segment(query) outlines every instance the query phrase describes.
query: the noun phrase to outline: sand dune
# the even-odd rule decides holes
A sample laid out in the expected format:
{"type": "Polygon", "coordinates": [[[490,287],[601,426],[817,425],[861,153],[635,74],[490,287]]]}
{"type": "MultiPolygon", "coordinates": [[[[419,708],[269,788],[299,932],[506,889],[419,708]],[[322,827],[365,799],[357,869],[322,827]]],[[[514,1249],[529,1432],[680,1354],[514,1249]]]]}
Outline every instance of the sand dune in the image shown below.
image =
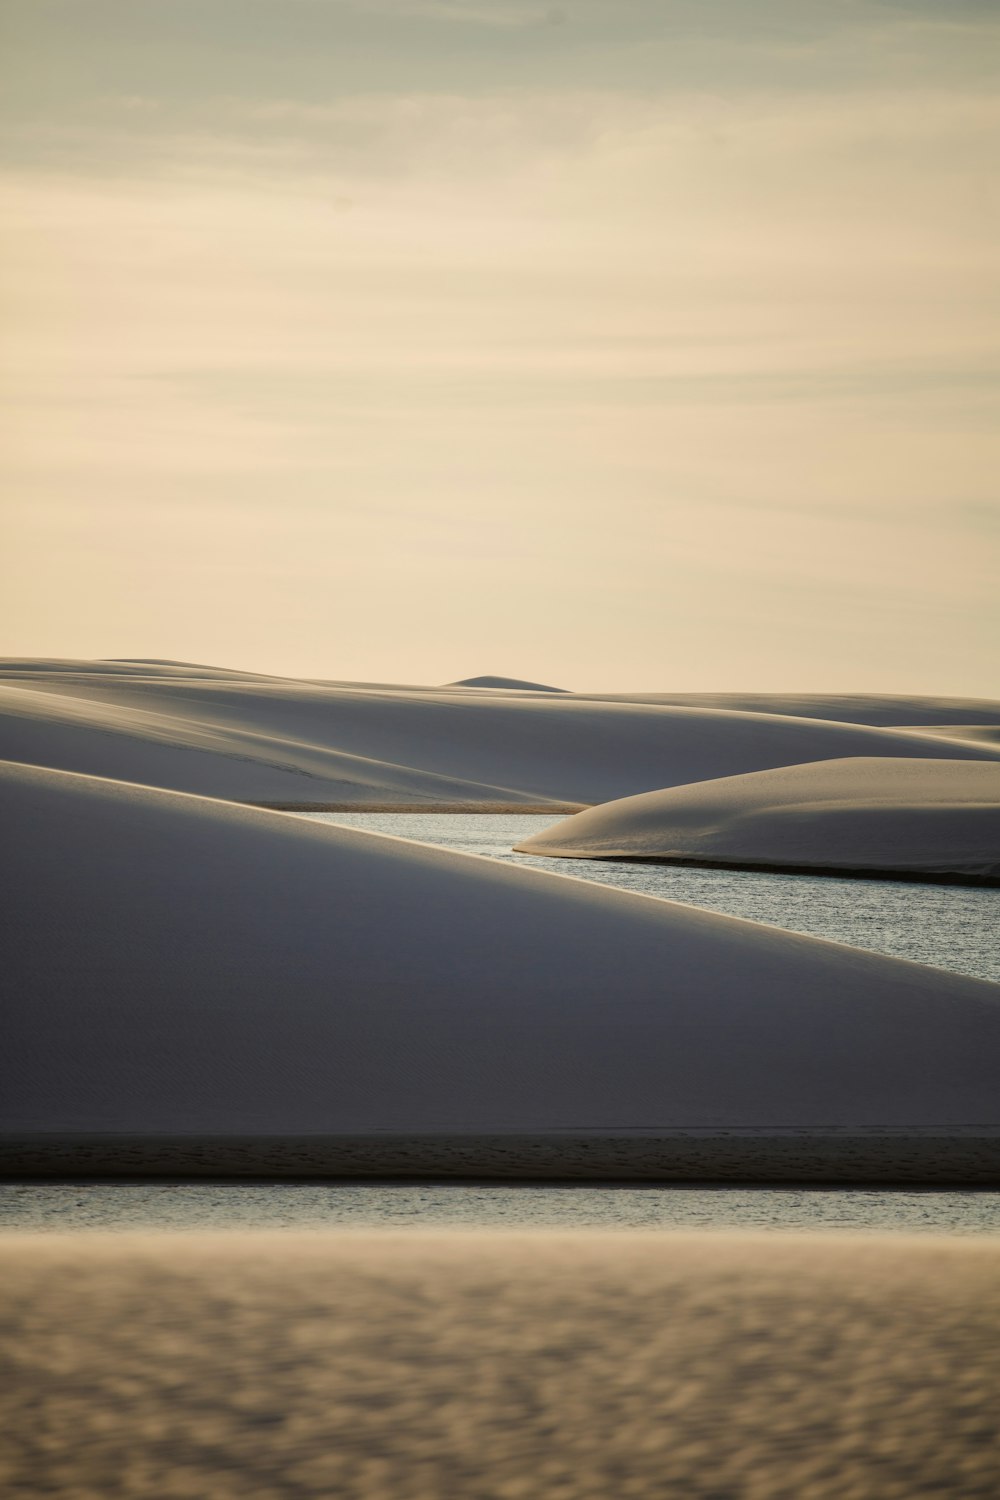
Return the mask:
{"type": "Polygon", "coordinates": [[[548,685],[517,679],[494,676],[481,676],[467,679],[463,679],[448,685],[452,687],[487,688],[495,689],[552,692],[562,692],[566,690],[548,685]]]}
{"type": "Polygon", "coordinates": [[[0,1240],[0,1327],[3,1349],[0,1461],[10,1494],[74,1496],[74,1500],[185,1495],[223,1500],[352,1497],[374,1500],[468,1500],[470,1496],[743,1500],[911,1500],[919,1494],[983,1500],[1000,1493],[995,1401],[1000,1371],[1000,1247],[994,1242],[810,1236],[587,1234],[287,1234],[16,1237],[0,1240]]]}
{"type": "Polygon", "coordinates": [[[1000,765],[939,759],[853,758],[806,764],[653,792],[585,810],[517,845],[522,852],[572,858],[663,858],[778,867],[858,870],[1000,879],[1000,765]]]}
{"type": "Polygon", "coordinates": [[[927,727],[920,730],[921,735],[948,740],[954,740],[979,744],[1000,745],[1000,725],[982,724],[956,724],[927,727]]]}
{"type": "Polygon", "coordinates": [[[70,679],[80,676],[144,679],[152,678],[210,680],[224,679],[279,680],[268,675],[202,664],[163,660],[131,658],[82,660],[75,658],[0,658],[0,678],[29,679],[36,676],[44,678],[63,677],[70,679]]]}
{"type": "Polygon", "coordinates": [[[719,709],[742,712],[759,712],[891,728],[922,728],[926,726],[955,724],[1000,725],[1000,701],[930,695],[762,693],[639,693],[594,695],[609,701],[647,702],[681,707],[719,709]]]}
{"type": "MultiPolygon", "coordinates": [[[[0,1122],[7,1137],[111,1132],[119,1144],[141,1135],[193,1138],[396,1133],[395,1169],[409,1169],[414,1135],[435,1133],[473,1143],[463,1169],[482,1171],[491,1159],[474,1138],[513,1132],[536,1137],[534,1166],[551,1172],[561,1136],[717,1131],[975,1135],[975,1172],[997,1173],[1000,987],[593,884],[231,804],[8,764],[0,777],[6,838],[4,908],[7,993],[0,1122]]],[[[817,1166],[806,1153],[791,1172],[809,1176],[817,1166]]],[[[121,1170],[130,1157],[116,1146],[111,1154],[121,1170]]],[[[516,1150],[501,1170],[519,1171],[516,1150]]],[[[932,1140],[921,1169],[934,1168],[932,1140]]]]}
{"type": "Polygon", "coordinates": [[[210,687],[217,700],[190,701],[183,696],[159,693],[156,684],[141,682],[118,694],[112,689],[97,697],[75,683],[71,692],[0,683],[0,747],[7,759],[247,802],[310,805],[534,804],[558,803],[561,799],[400,763],[388,757],[408,751],[405,715],[396,734],[383,734],[379,747],[386,756],[346,752],[324,742],[330,735],[330,696],[320,690],[278,695],[254,692],[245,686],[228,695],[213,682],[210,687]]]}
{"type": "MultiPolygon", "coordinates": [[[[433,689],[345,686],[253,677],[174,665],[155,673],[142,664],[87,663],[78,673],[59,663],[13,666],[0,673],[0,758],[241,801],[289,805],[556,805],[556,809],[596,803],[669,786],[803,762],[853,756],[923,756],[940,754],[940,744],[912,733],[777,715],[596,700],[568,693],[457,688],[433,689]]],[[[1000,744],[950,745],[954,757],[1000,761],[1000,744]]]]}

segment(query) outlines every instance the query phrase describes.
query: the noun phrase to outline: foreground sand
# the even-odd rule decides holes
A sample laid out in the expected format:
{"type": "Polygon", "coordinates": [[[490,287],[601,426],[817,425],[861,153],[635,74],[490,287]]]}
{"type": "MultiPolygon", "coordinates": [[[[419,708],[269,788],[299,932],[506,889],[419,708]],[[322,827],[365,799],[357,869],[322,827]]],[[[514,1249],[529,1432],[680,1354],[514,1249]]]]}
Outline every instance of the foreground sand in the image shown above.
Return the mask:
{"type": "Polygon", "coordinates": [[[9,1237],[0,1243],[1,1391],[0,1481],[9,1495],[97,1497],[359,1497],[364,1500],[662,1497],[745,1500],[910,1500],[918,1494],[991,1500],[1000,1490],[995,1398],[1000,1380],[1000,1244],[932,1239],[716,1235],[474,1234],[9,1237]]]}

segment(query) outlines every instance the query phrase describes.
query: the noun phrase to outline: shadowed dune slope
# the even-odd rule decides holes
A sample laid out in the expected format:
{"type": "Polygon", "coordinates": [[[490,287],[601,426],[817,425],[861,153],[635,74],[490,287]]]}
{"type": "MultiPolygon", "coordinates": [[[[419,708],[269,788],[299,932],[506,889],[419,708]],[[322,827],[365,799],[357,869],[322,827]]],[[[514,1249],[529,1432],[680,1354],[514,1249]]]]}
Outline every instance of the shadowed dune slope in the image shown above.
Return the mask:
{"type": "Polygon", "coordinates": [[[623,799],[579,813],[517,845],[521,852],[574,858],[675,858],[776,866],[861,869],[1000,878],[1000,764],[937,759],[858,758],[827,761],[704,782],[623,799]]]}
{"type": "Polygon", "coordinates": [[[686,1500],[913,1500],[918,1494],[982,1500],[1000,1493],[995,1407],[1000,1368],[1000,1249],[995,1242],[773,1235],[513,1234],[10,1235],[0,1241],[0,1332],[3,1336],[0,1459],[12,1495],[71,1495],[77,1500],[192,1495],[221,1500],[356,1497],[371,1500],[469,1500],[474,1497],[682,1497],[686,1500]]]}
{"type": "Polygon", "coordinates": [[[289,815],[55,772],[5,764],[0,779],[5,830],[3,912],[6,987],[0,1123],[4,1131],[197,1133],[475,1132],[701,1128],[842,1127],[919,1131],[999,1124],[1000,987],[674,904],[386,837],[320,825],[289,815]]]}
{"type": "MultiPolygon", "coordinates": [[[[568,693],[475,689],[416,689],[338,686],[177,668],[144,677],[142,665],[102,673],[97,662],[76,673],[55,662],[50,670],[9,670],[0,674],[0,758],[194,793],[262,803],[357,805],[593,804],[660,788],[809,761],[852,756],[923,756],[940,754],[940,745],[912,733],[778,715],[594,700],[568,693]]],[[[1000,762],[1000,744],[949,745],[949,756],[1000,762]]]]}

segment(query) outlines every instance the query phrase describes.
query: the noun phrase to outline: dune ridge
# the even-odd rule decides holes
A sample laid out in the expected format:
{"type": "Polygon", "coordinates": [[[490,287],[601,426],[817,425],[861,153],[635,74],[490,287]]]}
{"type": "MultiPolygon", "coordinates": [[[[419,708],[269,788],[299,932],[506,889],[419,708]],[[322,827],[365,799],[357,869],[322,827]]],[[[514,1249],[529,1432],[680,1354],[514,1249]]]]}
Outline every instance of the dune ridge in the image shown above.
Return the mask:
{"type": "Polygon", "coordinates": [[[378,683],[314,677],[298,678],[213,665],[160,659],[128,658],[101,659],[0,657],[0,680],[7,677],[116,676],[137,679],[160,677],[196,680],[232,679],[316,686],[348,690],[387,689],[408,692],[460,692],[469,687],[496,685],[513,690],[556,692],[584,701],[643,703],[811,718],[889,728],[961,725],[1000,727],[1000,701],[938,694],[758,692],[575,691],[522,679],[492,675],[472,677],[441,686],[406,683],[378,683]]]}

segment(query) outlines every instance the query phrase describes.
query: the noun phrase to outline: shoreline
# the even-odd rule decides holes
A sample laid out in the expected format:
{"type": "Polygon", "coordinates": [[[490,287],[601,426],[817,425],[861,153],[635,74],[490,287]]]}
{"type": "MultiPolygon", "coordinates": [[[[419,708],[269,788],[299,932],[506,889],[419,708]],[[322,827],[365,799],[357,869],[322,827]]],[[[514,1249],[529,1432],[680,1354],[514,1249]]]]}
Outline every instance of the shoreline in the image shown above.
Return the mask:
{"type": "Polygon", "coordinates": [[[1000,875],[944,871],[939,872],[847,866],[745,861],[662,855],[640,855],[629,853],[584,854],[551,850],[528,850],[515,846],[514,852],[541,858],[597,863],[602,862],[645,864],[766,874],[790,874],[854,880],[890,881],[914,884],[955,885],[983,888],[1000,888],[1000,875]]]}
{"type": "MultiPolygon", "coordinates": [[[[1000,888],[1000,874],[948,871],[925,871],[887,868],[730,860],[668,855],[642,855],[626,852],[587,854],[551,850],[537,851],[514,846],[513,852],[540,858],[592,863],[605,862],[644,864],[765,874],[792,874],[834,879],[889,881],[916,884],[951,885],[989,889],[1000,888]]],[[[325,813],[461,815],[493,815],[570,816],[588,809],[592,804],[570,803],[546,805],[536,804],[523,805],[490,802],[474,803],[402,803],[368,802],[351,803],[250,802],[238,804],[258,809],[294,813],[325,813]]]]}
{"type": "Polygon", "coordinates": [[[573,1131],[484,1133],[221,1135],[164,1136],[105,1133],[8,1133],[0,1138],[0,1179],[90,1178],[343,1179],[399,1180],[416,1178],[505,1182],[645,1182],[756,1183],[1000,1187],[1000,1130],[971,1126],[966,1129],[897,1131],[761,1129],[704,1129],[592,1133],[573,1131]]]}

